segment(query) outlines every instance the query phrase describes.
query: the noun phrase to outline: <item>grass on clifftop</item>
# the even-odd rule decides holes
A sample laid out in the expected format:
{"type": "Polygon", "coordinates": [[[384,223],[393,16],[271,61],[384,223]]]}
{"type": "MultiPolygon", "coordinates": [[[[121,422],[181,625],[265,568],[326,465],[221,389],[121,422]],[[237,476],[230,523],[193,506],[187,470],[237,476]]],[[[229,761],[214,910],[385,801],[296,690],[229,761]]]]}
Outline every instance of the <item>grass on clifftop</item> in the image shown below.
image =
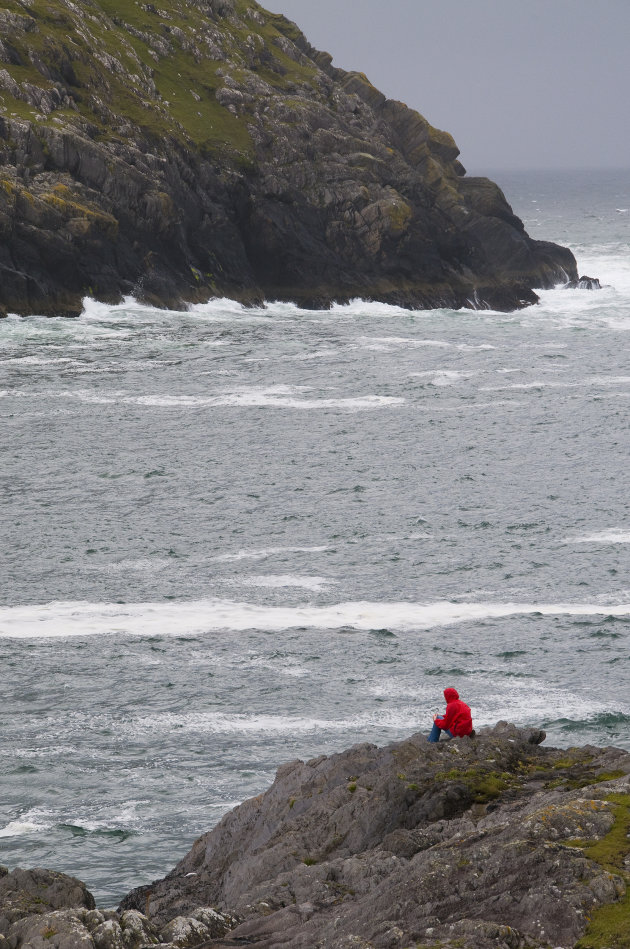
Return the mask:
{"type": "Polygon", "coordinates": [[[617,902],[604,905],[593,912],[585,934],[576,945],[575,949],[628,949],[630,945],[630,873],[626,868],[625,861],[630,854],[630,795],[623,793],[615,793],[604,798],[614,806],[615,822],[607,835],[594,843],[581,845],[575,841],[571,841],[571,845],[581,846],[586,856],[599,864],[610,872],[622,877],[626,885],[625,896],[617,902]]]}
{"type": "Polygon", "coordinates": [[[252,0],[226,0],[213,4],[223,12],[214,15],[182,0],[163,0],[154,4],[137,0],[85,0],[80,6],[63,0],[5,0],[4,10],[20,18],[21,27],[10,20],[7,39],[14,53],[12,61],[0,64],[24,91],[24,96],[0,88],[0,109],[10,116],[46,124],[60,118],[64,124],[88,122],[94,137],[107,139],[134,137],[134,127],[156,142],[167,137],[239,161],[248,161],[253,151],[248,127],[251,117],[246,110],[233,110],[217,102],[216,93],[224,84],[227,77],[255,73],[282,96],[299,85],[311,87],[316,71],[314,64],[299,62],[280,48],[297,29],[282,17],[268,13],[252,0]],[[60,83],[73,98],[77,110],[49,111],[27,101],[29,85],[50,92],[60,83]]]}

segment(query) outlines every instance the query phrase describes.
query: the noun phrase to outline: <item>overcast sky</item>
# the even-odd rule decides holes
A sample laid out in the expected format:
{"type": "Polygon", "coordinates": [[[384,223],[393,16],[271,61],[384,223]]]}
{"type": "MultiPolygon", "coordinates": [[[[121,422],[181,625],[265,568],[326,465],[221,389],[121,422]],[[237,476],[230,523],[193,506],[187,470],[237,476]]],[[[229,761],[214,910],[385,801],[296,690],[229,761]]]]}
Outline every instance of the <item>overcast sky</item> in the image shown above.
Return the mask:
{"type": "Polygon", "coordinates": [[[400,99],[423,114],[433,125],[452,133],[461,151],[461,160],[470,173],[513,169],[630,167],[630,0],[385,0],[262,0],[262,5],[295,21],[315,47],[330,52],[335,66],[364,72],[375,86],[391,98],[400,99]]]}

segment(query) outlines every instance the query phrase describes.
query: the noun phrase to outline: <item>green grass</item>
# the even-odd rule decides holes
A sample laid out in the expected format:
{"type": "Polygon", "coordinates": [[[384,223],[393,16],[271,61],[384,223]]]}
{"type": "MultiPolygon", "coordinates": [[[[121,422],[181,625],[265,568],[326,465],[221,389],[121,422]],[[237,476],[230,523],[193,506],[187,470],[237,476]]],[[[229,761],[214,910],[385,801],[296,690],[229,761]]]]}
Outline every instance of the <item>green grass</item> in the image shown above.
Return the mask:
{"type": "Polygon", "coordinates": [[[589,923],[586,933],[576,944],[575,949],[627,949],[630,945],[630,886],[626,891],[625,897],[617,903],[609,904],[595,911],[589,923]]]}
{"type": "Polygon", "coordinates": [[[619,872],[624,870],[624,860],[630,853],[630,795],[625,793],[614,793],[603,798],[614,805],[615,821],[609,833],[603,838],[585,847],[584,851],[586,856],[613,872],[619,872]]]}
{"type": "MultiPolygon", "coordinates": [[[[604,905],[593,912],[585,934],[576,945],[575,949],[627,949],[630,945],[630,874],[625,868],[624,861],[630,853],[630,795],[622,792],[606,796],[605,800],[613,804],[615,817],[614,824],[607,835],[594,843],[581,845],[584,854],[608,871],[621,877],[626,882],[626,891],[624,897],[617,902],[604,905]]],[[[579,842],[571,841],[572,845],[580,846],[579,842]]]]}
{"type": "MultiPolygon", "coordinates": [[[[317,70],[313,64],[299,64],[277,46],[281,36],[297,39],[299,31],[283,17],[268,13],[251,0],[236,0],[235,15],[217,20],[180,0],[161,0],[156,6],[168,16],[148,12],[136,0],[85,0],[77,14],[59,0],[36,0],[28,7],[14,0],[6,0],[5,9],[33,19],[36,28],[25,32],[15,29],[7,39],[18,52],[22,65],[2,64],[16,81],[50,89],[53,84],[31,63],[31,51],[54,71],[73,71],[77,83],[64,82],[77,105],[77,112],[66,110],[45,117],[39,124],[49,124],[56,115],[70,125],[88,121],[96,138],[108,140],[124,137],[125,123],[141,131],[152,144],[167,138],[238,164],[248,164],[253,156],[253,146],[247,126],[251,119],[246,109],[236,116],[214,97],[224,80],[216,74],[219,67],[239,81],[252,71],[277,91],[295,96],[299,87],[312,89],[317,70]],[[204,32],[219,30],[222,54],[228,61],[212,59],[203,38],[204,32]],[[92,50],[99,50],[121,64],[123,72],[97,59],[92,50]],[[166,56],[151,45],[154,36],[170,45],[166,56]],[[265,20],[260,25],[245,14],[255,8],[265,20]],[[248,40],[256,35],[263,39],[251,45],[248,40]],[[152,81],[158,94],[148,90],[152,81]],[[194,43],[201,56],[188,46],[194,43]]],[[[39,110],[5,93],[0,93],[3,111],[31,121],[39,110]]]]}
{"type": "Polygon", "coordinates": [[[435,781],[456,781],[468,787],[473,796],[475,803],[486,803],[497,798],[505,791],[519,782],[516,776],[507,772],[498,772],[481,766],[474,768],[470,768],[466,770],[452,769],[446,772],[438,772],[435,776],[435,781]]]}
{"type": "Polygon", "coordinates": [[[3,89],[0,93],[0,107],[4,115],[13,116],[19,119],[30,121],[34,121],[36,115],[38,110],[34,107],[23,101],[15,98],[3,89]]]}

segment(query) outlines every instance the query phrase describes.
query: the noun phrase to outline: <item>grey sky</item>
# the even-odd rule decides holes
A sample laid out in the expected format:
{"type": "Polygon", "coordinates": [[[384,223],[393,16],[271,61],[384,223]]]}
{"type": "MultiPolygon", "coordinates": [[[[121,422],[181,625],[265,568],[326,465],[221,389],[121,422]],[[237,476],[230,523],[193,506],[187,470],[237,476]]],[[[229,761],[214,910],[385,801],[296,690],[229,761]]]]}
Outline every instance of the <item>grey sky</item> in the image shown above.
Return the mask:
{"type": "Polygon", "coordinates": [[[363,71],[382,92],[418,110],[434,125],[452,133],[461,151],[461,161],[471,173],[496,169],[529,168],[630,167],[630,0],[387,0],[262,0],[262,5],[295,21],[315,47],[329,51],[336,66],[363,71]]]}

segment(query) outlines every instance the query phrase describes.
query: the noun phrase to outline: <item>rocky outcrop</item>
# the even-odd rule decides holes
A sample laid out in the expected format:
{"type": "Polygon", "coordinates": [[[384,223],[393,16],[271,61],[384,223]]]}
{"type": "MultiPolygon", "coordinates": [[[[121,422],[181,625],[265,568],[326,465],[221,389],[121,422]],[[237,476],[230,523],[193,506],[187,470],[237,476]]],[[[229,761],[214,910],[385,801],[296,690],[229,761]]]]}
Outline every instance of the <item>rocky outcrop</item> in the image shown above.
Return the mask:
{"type": "Polygon", "coordinates": [[[601,289],[601,285],[598,278],[593,278],[585,275],[579,277],[575,280],[569,281],[565,286],[566,289],[585,289],[590,290],[601,289]]]}
{"type": "Polygon", "coordinates": [[[0,949],[138,949],[159,944],[163,949],[196,946],[226,934],[237,923],[236,919],[207,908],[198,908],[188,919],[174,918],[159,928],[144,914],[132,909],[119,913],[112,910],[97,910],[92,896],[81,882],[64,874],[42,869],[27,870],[17,869],[11,873],[0,867],[0,949]]]}
{"type": "Polygon", "coordinates": [[[241,300],[288,299],[313,307],[358,296],[418,307],[438,306],[516,308],[536,301],[534,289],[578,278],[569,250],[529,238],[496,185],[484,178],[467,178],[453,139],[402,103],[389,100],[362,75],[333,68],[329,55],[313,49],[295,24],[246,0],[162,0],[161,4],[90,0],[80,5],[68,0],[10,0],[0,12],[0,307],[13,312],[77,313],[85,294],[112,301],[127,293],[163,306],[224,294],[241,300]]]}
{"type": "Polygon", "coordinates": [[[471,737],[430,745],[422,733],[383,748],[363,743],[342,753],[282,765],[270,790],[232,810],[213,830],[198,839],[187,856],[165,878],[130,892],[116,912],[94,910],[78,882],[67,879],[67,903],[45,892],[36,907],[27,871],[15,871],[0,882],[0,947],[44,946],[130,949],[155,944],[178,946],[310,949],[440,947],[475,949],[562,949],[627,948],[630,890],[630,754],[619,749],[587,747],[564,750],[542,747],[544,733],[500,723],[471,737]],[[43,926],[57,933],[37,942],[43,926]],[[28,900],[14,893],[28,890],[28,900]]]}
{"type": "MultiPolygon", "coordinates": [[[[151,885],[152,918],[162,921],[174,913],[188,915],[199,901],[233,911],[244,919],[218,946],[342,947],[464,946],[468,948],[574,946],[598,907],[626,898],[630,841],[627,836],[614,865],[605,846],[598,851],[595,843],[630,830],[630,755],[616,749],[581,748],[564,751],[539,747],[545,733],[517,729],[504,723],[475,737],[430,746],[422,734],[385,748],[362,744],[338,755],[283,765],[269,791],[235,809],[210,833],[200,838],[171,875],[151,885]]],[[[147,897],[143,888],[122,902],[130,908],[147,897]]]]}

